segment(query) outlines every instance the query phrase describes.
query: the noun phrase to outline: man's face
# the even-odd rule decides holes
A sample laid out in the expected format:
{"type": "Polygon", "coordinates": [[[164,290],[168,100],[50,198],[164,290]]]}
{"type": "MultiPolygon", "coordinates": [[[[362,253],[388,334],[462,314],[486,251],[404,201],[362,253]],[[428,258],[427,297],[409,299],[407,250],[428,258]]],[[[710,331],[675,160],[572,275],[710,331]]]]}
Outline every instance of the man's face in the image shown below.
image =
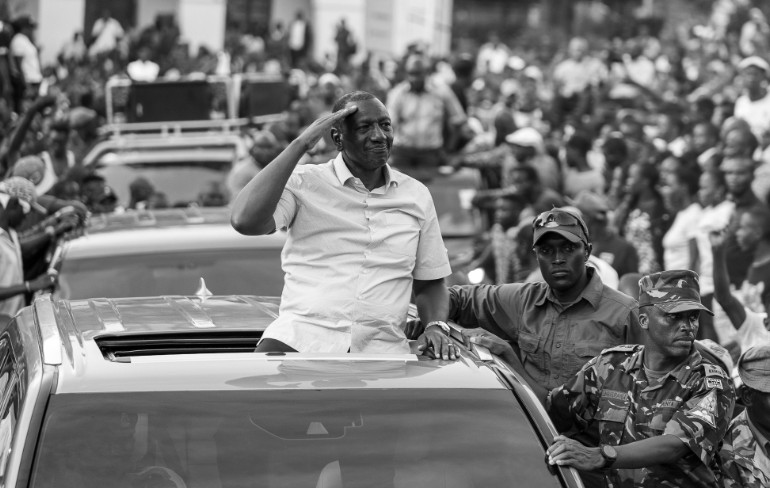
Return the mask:
{"type": "Polygon", "coordinates": [[[741,195],[750,190],[750,186],[753,179],[753,161],[749,159],[743,159],[734,158],[730,159],[725,159],[720,168],[724,175],[726,187],[729,194],[737,196],[741,195]]]}
{"type": "Polygon", "coordinates": [[[699,327],[699,310],[693,310],[677,313],[667,313],[653,304],[640,308],[640,323],[647,331],[648,340],[644,346],[650,351],[664,356],[668,359],[684,358],[689,355],[699,327]]]}
{"type": "Polygon", "coordinates": [[[715,142],[711,132],[705,125],[699,124],[693,129],[692,140],[692,147],[699,154],[714,146],[715,142]]]}
{"type": "Polygon", "coordinates": [[[713,206],[721,202],[724,197],[724,191],[722,187],[718,185],[716,179],[708,173],[704,172],[699,179],[699,185],[698,198],[701,204],[705,207],[713,206]]]}
{"type": "Polygon", "coordinates": [[[725,136],[723,151],[725,158],[730,158],[737,157],[743,154],[747,151],[748,144],[747,137],[743,130],[730,130],[725,136]]]}
{"type": "Polygon", "coordinates": [[[372,99],[361,101],[353,102],[359,109],[349,116],[342,122],[339,132],[343,155],[346,162],[364,170],[373,170],[384,166],[387,162],[393,142],[393,130],[388,112],[384,105],[377,99],[372,99]]]}
{"type": "Polygon", "coordinates": [[[65,132],[57,130],[52,130],[49,137],[49,141],[51,152],[55,155],[59,156],[63,156],[66,152],[69,138],[69,134],[65,132]]]}
{"type": "Polygon", "coordinates": [[[736,240],[741,250],[747,252],[753,252],[753,251],[762,238],[762,223],[756,222],[756,218],[752,215],[748,213],[743,213],[740,218],[738,227],[736,230],[736,240]]]}
{"type": "Polygon", "coordinates": [[[413,91],[423,91],[425,87],[425,83],[428,72],[427,67],[423,61],[419,59],[413,58],[409,60],[406,66],[407,79],[413,91]]]}
{"type": "Polygon", "coordinates": [[[522,170],[518,170],[514,168],[510,174],[510,181],[511,185],[515,187],[518,194],[523,195],[528,197],[532,192],[534,190],[534,186],[533,182],[530,178],[530,176],[527,172],[522,170]]]}
{"type": "Polygon", "coordinates": [[[543,236],[535,246],[535,252],[541,272],[547,284],[556,291],[567,292],[575,287],[586,273],[586,261],[590,253],[582,242],[574,243],[555,233],[548,233],[543,236]]]}
{"type": "Polygon", "coordinates": [[[5,212],[8,225],[11,229],[15,229],[19,227],[23,221],[26,213],[22,204],[17,197],[10,197],[5,208],[5,212]]]}
{"type": "Polygon", "coordinates": [[[753,424],[765,431],[770,430],[770,394],[754,390],[749,393],[745,391],[741,391],[741,396],[744,401],[748,415],[753,424]]]}
{"type": "Polygon", "coordinates": [[[750,91],[760,89],[766,78],[765,71],[755,66],[748,66],[741,74],[744,82],[744,86],[750,91]]]}
{"type": "Polygon", "coordinates": [[[519,214],[521,210],[520,206],[513,200],[505,198],[501,198],[495,202],[494,217],[495,222],[500,224],[503,228],[507,229],[517,224],[519,214]]]}

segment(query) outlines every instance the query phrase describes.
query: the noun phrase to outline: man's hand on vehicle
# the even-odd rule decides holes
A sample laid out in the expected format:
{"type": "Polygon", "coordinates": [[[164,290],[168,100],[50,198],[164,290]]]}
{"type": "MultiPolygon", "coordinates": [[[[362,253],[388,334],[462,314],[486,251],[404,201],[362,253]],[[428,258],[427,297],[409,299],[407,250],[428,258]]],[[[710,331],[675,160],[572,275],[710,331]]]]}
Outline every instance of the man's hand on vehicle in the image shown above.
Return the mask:
{"type": "Polygon", "coordinates": [[[424,332],[418,339],[418,351],[424,355],[432,355],[434,358],[448,360],[457,360],[457,347],[452,341],[450,337],[438,326],[433,325],[426,328],[424,332]]]}

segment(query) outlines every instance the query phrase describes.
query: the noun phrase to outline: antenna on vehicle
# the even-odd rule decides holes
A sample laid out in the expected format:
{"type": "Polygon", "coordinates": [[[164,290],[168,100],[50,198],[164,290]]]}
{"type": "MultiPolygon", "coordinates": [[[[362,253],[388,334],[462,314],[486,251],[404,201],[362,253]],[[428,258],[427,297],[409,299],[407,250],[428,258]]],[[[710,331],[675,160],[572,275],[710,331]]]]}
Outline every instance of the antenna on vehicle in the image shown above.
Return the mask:
{"type": "Polygon", "coordinates": [[[208,300],[208,297],[213,296],[212,292],[206,287],[205,281],[203,277],[200,278],[199,286],[194,295],[202,301],[208,300]]]}

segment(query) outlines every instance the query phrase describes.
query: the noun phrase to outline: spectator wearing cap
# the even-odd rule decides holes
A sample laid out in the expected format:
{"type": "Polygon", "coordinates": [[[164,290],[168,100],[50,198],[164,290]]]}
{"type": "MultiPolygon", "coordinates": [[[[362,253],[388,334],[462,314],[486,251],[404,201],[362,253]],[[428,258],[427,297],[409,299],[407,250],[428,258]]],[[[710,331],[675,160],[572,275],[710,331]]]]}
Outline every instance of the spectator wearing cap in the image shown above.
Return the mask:
{"type": "Polygon", "coordinates": [[[712,360],[699,352],[694,344],[700,311],[710,312],[700,302],[697,274],[689,270],[670,270],[645,276],[639,282],[639,322],[643,335],[642,345],[624,345],[607,349],[592,359],[563,385],[553,389],[546,398],[546,409],[559,432],[579,432],[573,437],[557,436],[547,452],[551,464],[574,467],[582,472],[603,477],[607,486],[715,487],[721,479],[715,459],[733,413],[736,392],[721,362],[712,360]]]}
{"type": "Polygon", "coordinates": [[[738,387],[737,396],[746,408],[731,421],[719,453],[723,466],[724,488],[760,488],[770,486],[770,345],[766,345],[750,348],[743,353],[738,362],[738,370],[742,385],[738,387]]]}
{"type": "Polygon", "coordinates": [[[37,23],[28,15],[24,15],[19,17],[12,22],[16,33],[12,39],[10,49],[13,56],[18,59],[18,62],[25,81],[30,91],[36,91],[43,79],[40,63],[38,49],[34,41],[34,32],[37,27],[37,23]]]}
{"type": "Polygon", "coordinates": [[[759,56],[751,56],[742,60],[738,66],[742,78],[744,82],[744,92],[735,100],[734,116],[748,122],[751,130],[758,139],[762,138],[770,129],[770,94],[767,87],[768,76],[770,72],[770,64],[759,56]]]}
{"type": "Polygon", "coordinates": [[[597,256],[611,265],[620,277],[629,273],[636,273],[638,269],[638,256],[633,245],[619,235],[609,224],[610,207],[607,198],[594,193],[582,192],[577,195],[573,203],[580,211],[587,225],[593,248],[592,255],[597,256]]]}
{"type": "Polygon", "coordinates": [[[392,119],[395,132],[394,144],[391,155],[391,165],[419,179],[427,180],[433,177],[438,167],[446,164],[446,151],[455,147],[455,141],[460,129],[466,122],[466,114],[450,87],[435,81],[429,77],[431,67],[428,58],[419,54],[413,54],[407,57],[405,64],[407,80],[395,86],[388,94],[387,107],[392,119]]]}
{"type": "Polygon", "coordinates": [[[631,298],[604,285],[595,270],[586,265],[592,249],[586,225],[578,214],[559,209],[553,209],[539,215],[533,222],[533,251],[544,280],[543,282],[484,285],[455,286],[450,288],[450,318],[465,328],[481,328],[510,342],[531,387],[542,399],[549,390],[568,381],[590,357],[594,357],[604,349],[622,344],[636,343],[636,302],[631,298]]]}

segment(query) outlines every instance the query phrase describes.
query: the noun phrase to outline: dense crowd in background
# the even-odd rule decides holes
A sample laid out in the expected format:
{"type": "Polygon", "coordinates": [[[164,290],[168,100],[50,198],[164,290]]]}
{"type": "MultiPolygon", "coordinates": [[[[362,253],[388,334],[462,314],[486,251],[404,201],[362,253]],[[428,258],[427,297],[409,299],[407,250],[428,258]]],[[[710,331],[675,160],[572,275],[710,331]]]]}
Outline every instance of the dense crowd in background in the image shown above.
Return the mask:
{"type": "MultiPolygon", "coordinates": [[[[503,43],[500,33],[491,33],[476,52],[434,56],[430,45],[414,42],[401,57],[393,59],[358,52],[357,41],[342,19],[336,27],[336,52],[313,59],[313,26],[301,11],[289,24],[274,22],[264,34],[228,35],[224,51],[216,52],[202,46],[193,57],[172,15],[159,16],[152,26],[127,30],[106,11],[87,34],[77,32],[58,52],[56,64],[41,67],[34,39],[36,24],[28,15],[3,23],[0,32],[0,164],[7,188],[34,187],[29,199],[47,212],[22,226],[22,234],[46,229],[54,238],[71,228],[55,229],[39,224],[61,209],[76,209],[79,216],[136,207],[168,205],[162,198],[139,197],[152,182],[137,182],[133,201],[119,203],[102,178],[82,167],[83,158],[99,139],[106,115],[105,88],[108,79],[127,79],[140,82],[259,72],[284,77],[291,86],[292,102],[281,121],[245,130],[252,143],[250,166],[228,190],[233,194],[346,91],[366,90],[384,101],[398,124],[396,138],[390,164],[425,181],[461,167],[478,168],[483,182],[472,202],[484,223],[477,250],[489,281],[500,283],[537,279],[537,267],[530,251],[531,217],[556,205],[578,208],[589,225],[594,245],[593,261],[608,282],[620,284],[625,274],[689,268],[700,273],[703,298],[710,305],[713,289],[710,231],[729,229],[727,258],[731,281],[744,302],[758,312],[766,311],[770,292],[770,214],[767,207],[770,188],[770,69],[766,57],[770,43],[770,25],[760,9],[748,2],[717,1],[708,22],[678,30],[662,39],[641,24],[632,38],[573,38],[562,47],[547,43],[503,43]],[[409,97],[420,92],[435,94],[440,108],[428,113],[412,105],[409,97]]],[[[305,163],[325,162],[337,152],[327,137],[305,156],[305,163]]],[[[731,342],[717,315],[709,336],[724,344],[731,342]]]]}

